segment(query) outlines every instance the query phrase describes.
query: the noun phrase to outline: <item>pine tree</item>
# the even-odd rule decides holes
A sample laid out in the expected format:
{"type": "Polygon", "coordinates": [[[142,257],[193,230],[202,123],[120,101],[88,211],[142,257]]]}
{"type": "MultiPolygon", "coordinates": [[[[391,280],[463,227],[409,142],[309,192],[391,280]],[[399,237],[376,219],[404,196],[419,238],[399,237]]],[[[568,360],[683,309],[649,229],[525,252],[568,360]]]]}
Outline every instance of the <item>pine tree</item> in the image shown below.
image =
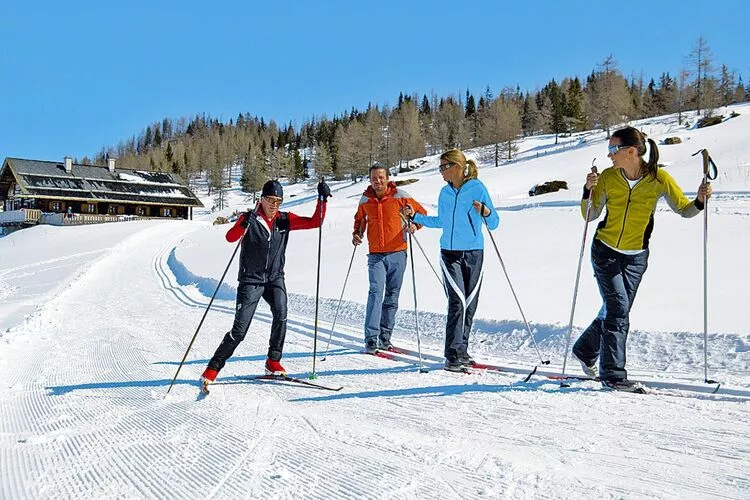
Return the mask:
{"type": "Polygon", "coordinates": [[[171,143],[168,143],[167,146],[165,154],[165,158],[167,162],[171,165],[172,164],[174,160],[174,156],[172,148],[171,143]]]}
{"type": "Polygon", "coordinates": [[[533,135],[543,128],[542,118],[535,100],[527,93],[523,102],[521,123],[522,121],[522,128],[524,136],[533,135]]]}
{"type": "Polygon", "coordinates": [[[720,98],[720,102],[722,106],[728,106],[734,102],[735,92],[735,78],[734,73],[729,71],[726,65],[723,64],[721,68],[721,73],[719,87],[718,89],[720,98]]]}
{"type": "Polygon", "coordinates": [[[147,126],[144,137],[143,142],[143,152],[147,151],[151,147],[153,138],[153,134],[152,130],[150,126],[147,126]]]}
{"type": "Polygon", "coordinates": [[[586,129],[586,121],[583,109],[585,96],[579,78],[575,77],[569,84],[567,88],[566,108],[565,113],[568,123],[568,129],[571,131],[578,131],[586,129]]]}
{"type": "Polygon", "coordinates": [[[429,101],[426,95],[423,95],[422,104],[420,110],[420,114],[425,115],[431,115],[431,109],[429,101]]]}
{"type": "Polygon", "coordinates": [[[670,113],[676,109],[675,104],[677,101],[677,87],[675,82],[668,72],[662,74],[659,79],[659,82],[656,88],[653,103],[653,111],[655,115],[660,115],[670,113]]]}
{"type": "Polygon", "coordinates": [[[298,149],[294,148],[292,159],[292,164],[291,168],[292,174],[290,178],[291,183],[295,183],[299,180],[304,178],[304,174],[302,158],[300,154],[298,149]]]}
{"type": "Polygon", "coordinates": [[[738,103],[743,102],[747,100],[745,87],[744,87],[741,76],[738,79],[738,83],[735,89],[734,98],[734,102],[738,103]]]}

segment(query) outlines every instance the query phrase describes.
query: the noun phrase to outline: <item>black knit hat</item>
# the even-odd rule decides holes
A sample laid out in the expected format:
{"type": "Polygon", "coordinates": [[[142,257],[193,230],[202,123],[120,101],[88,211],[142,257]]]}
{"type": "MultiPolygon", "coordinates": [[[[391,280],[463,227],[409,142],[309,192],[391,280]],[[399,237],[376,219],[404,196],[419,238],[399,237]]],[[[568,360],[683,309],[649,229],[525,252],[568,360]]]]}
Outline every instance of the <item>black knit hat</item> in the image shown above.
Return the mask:
{"type": "Polygon", "coordinates": [[[269,196],[275,196],[283,199],[283,190],[282,186],[278,181],[274,180],[270,180],[265,183],[262,189],[262,197],[269,196]]]}

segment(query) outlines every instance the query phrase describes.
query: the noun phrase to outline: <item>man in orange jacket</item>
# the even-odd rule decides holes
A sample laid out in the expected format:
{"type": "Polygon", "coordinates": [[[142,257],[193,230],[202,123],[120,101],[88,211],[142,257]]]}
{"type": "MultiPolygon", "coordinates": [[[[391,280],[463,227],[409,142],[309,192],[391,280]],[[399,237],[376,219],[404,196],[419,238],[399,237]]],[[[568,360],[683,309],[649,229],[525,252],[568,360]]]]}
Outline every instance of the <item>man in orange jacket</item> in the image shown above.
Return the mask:
{"type": "Polygon", "coordinates": [[[407,244],[406,231],[413,232],[417,227],[413,225],[403,226],[400,209],[408,204],[417,212],[426,214],[426,210],[405,191],[396,187],[395,183],[389,181],[389,169],[376,164],[369,169],[370,185],[362,195],[354,218],[353,245],[360,245],[363,240],[363,234],[366,227],[369,246],[368,263],[369,287],[365,323],[365,348],[368,353],[373,353],[379,349],[388,349],[392,346],[390,339],[394,325],[400,291],[407,260],[407,244]]]}

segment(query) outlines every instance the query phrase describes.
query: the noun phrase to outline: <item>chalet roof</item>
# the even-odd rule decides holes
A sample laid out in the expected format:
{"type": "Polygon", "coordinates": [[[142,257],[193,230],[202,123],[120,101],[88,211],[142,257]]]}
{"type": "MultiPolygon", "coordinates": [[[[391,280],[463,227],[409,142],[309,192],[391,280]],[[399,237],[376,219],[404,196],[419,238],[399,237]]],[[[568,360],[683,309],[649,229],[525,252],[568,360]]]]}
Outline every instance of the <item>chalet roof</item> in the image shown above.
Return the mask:
{"type": "Polygon", "coordinates": [[[155,204],[177,206],[204,206],[184,183],[180,176],[172,173],[144,171],[116,168],[112,173],[107,167],[73,164],[70,173],[66,172],[64,163],[14,158],[6,158],[0,173],[0,193],[8,182],[6,168],[10,169],[22,192],[21,197],[55,199],[59,198],[101,202],[155,204]]]}

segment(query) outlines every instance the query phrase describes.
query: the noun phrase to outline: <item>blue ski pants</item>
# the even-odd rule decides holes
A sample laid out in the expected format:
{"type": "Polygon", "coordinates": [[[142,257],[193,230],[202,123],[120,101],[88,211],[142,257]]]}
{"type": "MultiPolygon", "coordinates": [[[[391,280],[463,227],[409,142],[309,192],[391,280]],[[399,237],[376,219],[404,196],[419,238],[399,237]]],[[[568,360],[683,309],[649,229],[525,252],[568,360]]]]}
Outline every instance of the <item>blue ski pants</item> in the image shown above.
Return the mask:
{"type": "Polygon", "coordinates": [[[383,253],[372,253],[368,254],[369,289],[366,310],[365,325],[365,341],[372,340],[384,342],[389,341],[395,324],[395,317],[398,307],[398,302],[407,260],[407,251],[402,251],[383,253]]]}
{"type": "Polygon", "coordinates": [[[629,314],[641,280],[647,268],[649,249],[634,255],[629,255],[618,252],[595,239],[592,245],[591,255],[594,272],[603,301],[602,307],[597,317],[582,334],[573,346],[573,353],[588,366],[595,365],[598,356],[600,363],[600,378],[605,379],[626,379],[626,343],[629,330],[629,314]]]}

